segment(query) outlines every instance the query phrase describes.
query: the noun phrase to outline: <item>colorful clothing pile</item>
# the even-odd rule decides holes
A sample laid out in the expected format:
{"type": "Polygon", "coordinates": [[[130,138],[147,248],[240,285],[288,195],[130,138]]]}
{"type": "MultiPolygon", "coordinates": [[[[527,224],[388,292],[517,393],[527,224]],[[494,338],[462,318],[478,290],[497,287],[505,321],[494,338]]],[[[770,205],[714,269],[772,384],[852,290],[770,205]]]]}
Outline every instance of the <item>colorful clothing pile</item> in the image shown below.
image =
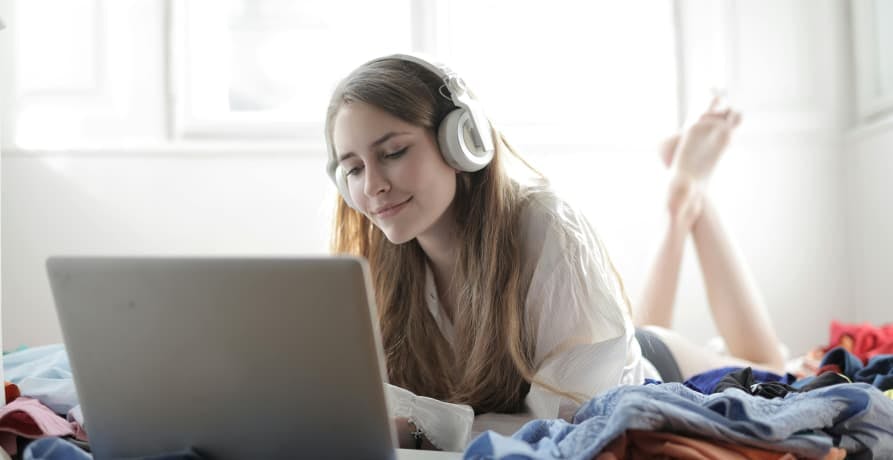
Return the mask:
{"type": "MultiPolygon", "coordinates": [[[[630,430],[612,441],[594,460],[632,460],[660,458],[683,460],[798,460],[793,454],[761,449],[717,441],[710,441],[663,432],[630,430]]],[[[839,448],[832,448],[822,460],[843,460],[846,456],[846,451],[839,448]]]]}
{"type": "Polygon", "coordinates": [[[18,453],[17,440],[19,436],[31,439],[35,439],[47,437],[56,437],[73,436],[75,431],[71,424],[35,399],[27,397],[21,397],[0,408],[0,445],[7,453],[14,455],[18,453]]]}
{"type": "Polygon", "coordinates": [[[592,459],[606,450],[611,443],[630,430],[666,432],[711,442],[731,444],[810,458],[833,458],[835,448],[843,449],[850,455],[868,455],[872,458],[893,458],[893,402],[875,387],[862,383],[834,385],[807,392],[792,392],[781,398],[766,399],[731,387],[720,393],[705,395],[677,383],[620,387],[602,394],[581,407],[571,423],[560,420],[533,420],[510,438],[489,431],[475,439],[466,450],[464,459],[530,458],[535,459],[592,459]]]}
{"type": "Polygon", "coordinates": [[[466,450],[465,459],[529,458],[534,459],[595,459],[606,460],[661,457],[670,458],[754,458],[777,459],[813,458],[834,459],[849,456],[857,458],[893,458],[893,354],[873,354],[866,363],[845,348],[838,347],[830,350],[815,363],[816,373],[801,380],[789,373],[782,376],[749,368],[731,367],[715,369],[695,376],[682,384],[674,383],[620,387],[602,394],[580,408],[571,424],[561,420],[534,420],[510,438],[488,431],[475,439],[466,450]]]}
{"type": "Polygon", "coordinates": [[[11,383],[5,387],[8,404],[0,409],[0,447],[12,456],[18,453],[19,439],[38,439],[48,437],[66,437],[80,441],[87,440],[76,392],[67,354],[62,344],[22,349],[3,356],[4,376],[11,383]]]}

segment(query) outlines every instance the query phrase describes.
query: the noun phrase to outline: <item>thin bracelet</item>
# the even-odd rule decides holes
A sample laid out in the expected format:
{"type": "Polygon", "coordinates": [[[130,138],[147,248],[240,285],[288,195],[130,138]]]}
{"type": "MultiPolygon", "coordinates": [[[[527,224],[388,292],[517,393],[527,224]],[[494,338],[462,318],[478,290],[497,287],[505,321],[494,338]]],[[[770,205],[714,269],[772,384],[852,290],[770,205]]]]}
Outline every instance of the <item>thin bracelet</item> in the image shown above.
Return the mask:
{"type": "Polygon", "coordinates": [[[424,437],[424,433],[418,426],[418,425],[411,421],[408,422],[415,428],[410,433],[414,441],[414,449],[421,449],[424,437]]]}

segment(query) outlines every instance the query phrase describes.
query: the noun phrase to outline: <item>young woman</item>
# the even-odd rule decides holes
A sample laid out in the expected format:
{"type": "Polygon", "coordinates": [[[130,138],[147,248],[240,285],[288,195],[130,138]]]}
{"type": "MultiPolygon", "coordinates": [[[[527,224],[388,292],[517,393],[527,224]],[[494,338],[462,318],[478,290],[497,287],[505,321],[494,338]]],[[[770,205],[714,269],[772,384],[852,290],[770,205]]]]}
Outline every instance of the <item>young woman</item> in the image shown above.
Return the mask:
{"type": "Polygon", "coordinates": [[[340,191],[334,225],[332,251],[365,257],[370,263],[388,371],[390,396],[402,445],[463,450],[477,414],[477,430],[496,426],[510,432],[529,418],[571,417],[581,402],[616,385],[643,383],[645,378],[681,379],[731,361],[717,356],[707,356],[669,328],[684,241],[690,232],[695,239],[714,316],[732,354],[757,366],[777,370],[782,364],[776,340],[759,301],[731,247],[705,192],[708,178],[740,117],[735,111],[710,109],[691,128],[665,146],[664,159],[670,168],[667,230],[634,323],[647,328],[636,330],[623,285],[597,235],[582,214],[553,194],[544,179],[525,185],[507,175],[504,160],[519,157],[488,119],[460,77],[448,69],[417,56],[397,55],[372,60],[353,71],[334,91],[327,115],[328,172],[340,191]]]}

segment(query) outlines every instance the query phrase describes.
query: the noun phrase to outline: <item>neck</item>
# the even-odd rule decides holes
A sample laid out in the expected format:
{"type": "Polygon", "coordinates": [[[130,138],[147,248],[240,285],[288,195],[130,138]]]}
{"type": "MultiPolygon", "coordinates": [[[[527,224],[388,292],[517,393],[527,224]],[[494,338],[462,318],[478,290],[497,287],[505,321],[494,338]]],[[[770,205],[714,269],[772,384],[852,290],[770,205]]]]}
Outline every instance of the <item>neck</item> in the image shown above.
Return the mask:
{"type": "Polygon", "coordinates": [[[419,235],[417,239],[420,246],[426,255],[431,268],[441,301],[446,308],[448,314],[452,317],[452,306],[448,300],[452,298],[453,282],[453,275],[457,262],[459,243],[458,228],[450,208],[435,224],[423,234],[419,235]]]}

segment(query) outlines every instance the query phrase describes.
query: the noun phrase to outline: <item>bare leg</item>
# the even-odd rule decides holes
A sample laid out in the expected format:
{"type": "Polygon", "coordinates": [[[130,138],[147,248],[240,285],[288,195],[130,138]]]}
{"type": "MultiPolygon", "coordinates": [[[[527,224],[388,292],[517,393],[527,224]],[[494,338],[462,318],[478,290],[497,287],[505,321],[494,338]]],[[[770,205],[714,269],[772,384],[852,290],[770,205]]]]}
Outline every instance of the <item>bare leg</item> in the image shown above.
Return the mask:
{"type": "MultiPolygon", "coordinates": [[[[666,209],[667,213],[664,234],[647,276],[642,295],[634,315],[634,321],[637,326],[653,325],[668,328],[672,327],[673,312],[684,248],[694,222],[699,218],[702,206],[701,193],[697,188],[697,183],[691,180],[690,175],[680,174],[671,174],[668,183],[666,209]]],[[[672,165],[680,139],[678,134],[665,140],[658,151],[664,164],[669,169],[672,165]]]]}
{"type": "Polygon", "coordinates": [[[643,326],[648,330],[660,337],[670,350],[679,368],[683,379],[686,380],[697,374],[710,370],[728,366],[749,367],[781,374],[784,367],[749,361],[735,356],[722,355],[704,348],[676,331],[656,326],[643,326]]]}
{"type": "Polygon", "coordinates": [[[732,355],[770,368],[783,368],[784,364],[778,340],[769,320],[765,305],[747,269],[721,224],[719,215],[709,199],[705,199],[702,213],[692,231],[712,314],[717,327],[732,355]]]}
{"type": "Polygon", "coordinates": [[[663,146],[661,156],[671,171],[668,199],[668,226],[647,279],[643,295],[635,316],[637,326],[651,325],[650,329],[664,340],[675,356],[685,378],[708,369],[728,365],[749,365],[778,372],[784,366],[777,340],[757,290],[722,226],[717,213],[707,197],[706,191],[711,173],[729,140],[731,132],[740,122],[740,115],[731,111],[717,111],[715,100],[709,110],[681,137],[670,138],[663,146]],[[706,352],[670,329],[684,245],[690,231],[693,236],[704,279],[712,316],[733,357],[724,357],[706,352]]]}
{"type": "Polygon", "coordinates": [[[698,217],[701,205],[699,200],[692,196],[694,192],[688,183],[671,180],[669,187],[666,221],[664,235],[646,279],[644,290],[638,306],[634,313],[634,321],[637,326],[654,325],[671,329],[674,306],[678,285],[679,274],[686,241],[690,233],[693,223],[698,217]]]}

